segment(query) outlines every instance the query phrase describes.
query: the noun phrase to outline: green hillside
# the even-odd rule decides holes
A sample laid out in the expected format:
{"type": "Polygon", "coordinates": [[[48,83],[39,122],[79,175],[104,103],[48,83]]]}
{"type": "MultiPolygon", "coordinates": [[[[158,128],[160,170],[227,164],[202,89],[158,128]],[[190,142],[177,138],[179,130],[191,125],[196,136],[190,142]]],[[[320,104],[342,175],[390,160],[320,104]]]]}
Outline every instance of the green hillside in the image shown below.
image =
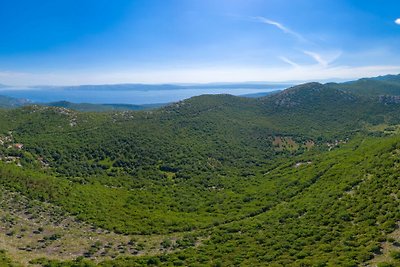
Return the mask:
{"type": "Polygon", "coordinates": [[[100,112],[113,111],[136,110],[142,110],[158,108],[163,106],[167,104],[152,104],[142,105],[120,104],[102,104],[80,103],[74,103],[66,101],[61,101],[57,102],[53,102],[42,104],[48,106],[57,107],[61,107],[70,109],[83,112],[100,112]]]}
{"type": "MultiPolygon", "coordinates": [[[[150,104],[142,105],[120,104],[102,104],[80,103],[74,103],[66,101],[57,101],[59,102],[41,103],[39,104],[45,106],[65,108],[83,112],[97,112],[118,111],[141,110],[146,110],[159,108],[168,104],[150,104]]],[[[27,99],[22,99],[4,96],[0,96],[0,108],[7,109],[13,109],[25,106],[33,105],[33,102],[27,99]]]]}
{"type": "MultiPolygon", "coordinates": [[[[31,104],[32,103],[28,100],[24,99],[18,99],[5,96],[0,96],[0,108],[5,108],[9,109],[10,108],[16,108],[27,105],[31,104]]],[[[1,84],[0,87],[1,89],[1,84]]]]}
{"type": "Polygon", "coordinates": [[[345,83],[335,84],[330,84],[330,86],[359,95],[363,96],[376,97],[381,95],[400,96],[400,74],[398,75],[391,75],[381,76],[373,78],[365,78],[355,81],[345,83]]]}
{"type": "MultiPolygon", "coordinates": [[[[309,83],[290,88],[282,92],[259,98],[247,98],[228,95],[206,95],[195,97],[154,110],[98,112],[79,112],[64,107],[28,106],[11,110],[0,110],[0,186],[2,192],[0,218],[5,226],[0,233],[0,248],[4,249],[4,260],[24,265],[55,266],[353,266],[398,266],[400,235],[398,227],[400,219],[398,164],[400,147],[400,104],[383,102],[367,93],[344,89],[332,84],[309,83]]],[[[372,88],[380,79],[370,80],[372,88]]],[[[383,89],[376,96],[387,94],[383,89]]]]}

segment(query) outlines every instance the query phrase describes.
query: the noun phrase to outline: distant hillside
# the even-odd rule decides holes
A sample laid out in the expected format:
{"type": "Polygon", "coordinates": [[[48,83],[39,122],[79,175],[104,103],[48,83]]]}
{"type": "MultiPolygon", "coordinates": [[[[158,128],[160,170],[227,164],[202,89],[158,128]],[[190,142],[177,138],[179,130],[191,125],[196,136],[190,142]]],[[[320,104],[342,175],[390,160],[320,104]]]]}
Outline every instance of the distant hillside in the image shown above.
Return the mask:
{"type": "Polygon", "coordinates": [[[144,110],[158,108],[166,105],[168,104],[153,104],[141,105],[119,104],[101,104],[79,103],[73,103],[66,101],[61,101],[57,102],[54,102],[42,104],[46,106],[61,107],[66,108],[78,111],[87,112],[99,112],[112,111],[135,110],[144,110]]]}
{"type": "Polygon", "coordinates": [[[373,78],[369,78],[372,80],[376,80],[380,81],[389,82],[395,83],[400,85],[400,74],[396,74],[398,75],[388,75],[380,76],[373,78]]]}
{"type": "Polygon", "coordinates": [[[32,102],[26,99],[19,99],[0,95],[0,108],[15,108],[31,104],[32,102]]]}
{"type": "Polygon", "coordinates": [[[66,101],[53,102],[49,103],[35,103],[27,99],[13,98],[14,97],[2,96],[0,94],[0,108],[4,108],[8,109],[21,107],[36,104],[53,107],[61,107],[78,111],[87,112],[96,112],[117,111],[140,110],[145,110],[159,108],[168,104],[149,104],[141,105],[119,104],[102,104],[80,103],[74,103],[66,101]]]}
{"type": "Polygon", "coordinates": [[[388,75],[386,76],[382,76],[371,78],[365,78],[354,81],[342,83],[330,83],[329,86],[349,92],[362,96],[372,97],[376,97],[382,95],[389,95],[396,96],[400,95],[400,75],[388,75]]]}
{"type": "Polygon", "coordinates": [[[278,93],[282,90],[276,90],[274,91],[266,92],[256,93],[240,95],[241,97],[254,98],[258,98],[263,97],[274,94],[278,93]]]}
{"type": "MultiPolygon", "coordinates": [[[[376,115],[384,112],[385,107],[376,101],[365,100],[361,97],[351,93],[337,89],[318,83],[309,83],[290,88],[279,93],[259,99],[261,106],[262,112],[272,122],[273,126],[288,133],[295,132],[316,136],[325,135],[329,135],[333,136],[340,133],[344,133],[361,127],[361,123],[369,122],[372,118],[376,121],[376,115]]],[[[386,112],[390,113],[390,107],[386,107],[386,112]]]]}

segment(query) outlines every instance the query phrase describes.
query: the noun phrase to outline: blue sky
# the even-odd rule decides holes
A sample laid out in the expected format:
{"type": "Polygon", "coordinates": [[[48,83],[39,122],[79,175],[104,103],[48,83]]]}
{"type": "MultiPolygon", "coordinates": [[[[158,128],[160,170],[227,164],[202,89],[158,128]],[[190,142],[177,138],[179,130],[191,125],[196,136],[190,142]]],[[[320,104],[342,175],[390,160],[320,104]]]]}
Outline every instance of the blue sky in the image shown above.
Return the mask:
{"type": "Polygon", "coordinates": [[[220,0],[82,0],[78,1],[62,0],[50,0],[36,1],[21,0],[17,1],[2,1],[0,11],[0,83],[15,85],[51,84],[58,85],[143,82],[148,83],[175,83],[309,80],[330,79],[348,79],[392,73],[400,73],[400,20],[400,2],[395,0],[220,0]]]}

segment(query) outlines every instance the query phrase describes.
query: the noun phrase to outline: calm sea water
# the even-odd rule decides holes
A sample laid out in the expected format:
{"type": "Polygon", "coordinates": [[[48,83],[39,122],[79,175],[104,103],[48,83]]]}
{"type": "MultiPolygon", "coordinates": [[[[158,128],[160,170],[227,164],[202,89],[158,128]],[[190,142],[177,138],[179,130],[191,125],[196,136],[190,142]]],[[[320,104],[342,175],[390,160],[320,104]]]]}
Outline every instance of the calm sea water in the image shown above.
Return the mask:
{"type": "Polygon", "coordinates": [[[227,88],[219,89],[202,88],[198,89],[187,89],[165,90],[151,90],[145,91],[141,90],[135,91],[137,90],[102,90],[98,91],[94,90],[78,90],[46,89],[22,89],[14,90],[4,89],[0,90],[0,95],[3,95],[18,98],[24,98],[36,102],[52,102],[64,100],[76,103],[102,103],[139,104],[168,103],[177,101],[204,94],[224,94],[241,95],[259,93],[278,90],[277,88],[271,89],[251,89],[247,88],[243,89],[231,89],[227,88]]]}

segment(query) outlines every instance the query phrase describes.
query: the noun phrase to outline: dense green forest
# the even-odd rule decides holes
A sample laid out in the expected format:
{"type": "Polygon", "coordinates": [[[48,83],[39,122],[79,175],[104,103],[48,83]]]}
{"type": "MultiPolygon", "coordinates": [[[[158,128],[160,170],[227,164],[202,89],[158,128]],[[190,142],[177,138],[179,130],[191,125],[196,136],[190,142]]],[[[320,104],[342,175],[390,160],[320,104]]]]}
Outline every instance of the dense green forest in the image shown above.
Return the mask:
{"type": "Polygon", "coordinates": [[[3,226],[0,232],[0,264],[7,266],[31,265],[50,266],[325,266],[400,266],[400,248],[400,181],[398,175],[400,160],[400,106],[396,98],[400,93],[400,76],[386,76],[339,84],[308,83],[260,98],[247,98],[228,95],[203,95],[152,110],[132,111],[81,112],[65,108],[34,105],[0,110],[0,181],[2,209],[0,215],[3,226]]]}

